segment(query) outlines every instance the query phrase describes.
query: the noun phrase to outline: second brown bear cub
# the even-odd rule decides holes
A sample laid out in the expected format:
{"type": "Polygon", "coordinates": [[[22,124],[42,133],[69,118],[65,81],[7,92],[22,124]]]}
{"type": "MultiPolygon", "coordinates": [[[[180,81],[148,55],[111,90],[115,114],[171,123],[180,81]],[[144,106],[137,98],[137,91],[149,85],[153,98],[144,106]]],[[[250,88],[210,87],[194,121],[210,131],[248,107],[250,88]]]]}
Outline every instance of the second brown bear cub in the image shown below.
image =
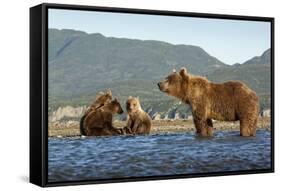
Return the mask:
{"type": "Polygon", "coordinates": [[[142,109],[140,103],[139,98],[130,96],[127,101],[126,103],[126,107],[129,118],[127,122],[127,126],[124,129],[126,134],[149,134],[151,129],[151,119],[149,115],[144,111],[142,109]]]}

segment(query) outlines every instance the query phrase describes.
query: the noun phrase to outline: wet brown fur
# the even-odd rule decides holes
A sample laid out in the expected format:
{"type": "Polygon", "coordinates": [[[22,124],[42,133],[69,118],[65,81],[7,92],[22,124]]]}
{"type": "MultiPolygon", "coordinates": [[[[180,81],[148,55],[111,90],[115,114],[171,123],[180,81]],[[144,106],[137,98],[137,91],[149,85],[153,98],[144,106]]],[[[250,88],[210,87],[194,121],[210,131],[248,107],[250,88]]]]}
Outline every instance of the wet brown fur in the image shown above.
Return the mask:
{"type": "Polygon", "coordinates": [[[92,111],[102,106],[107,103],[109,103],[112,99],[112,94],[110,90],[105,93],[101,92],[100,91],[99,96],[98,94],[94,101],[91,105],[86,111],[84,115],[86,115],[92,111]]]}
{"type": "Polygon", "coordinates": [[[231,81],[223,83],[213,83],[205,78],[198,76],[194,76],[188,73],[186,69],[182,68],[179,73],[175,72],[167,77],[166,80],[158,83],[159,89],[164,92],[170,95],[178,98],[191,106],[194,123],[198,134],[202,136],[212,136],[213,132],[213,128],[212,119],[223,121],[235,121],[240,120],[240,136],[255,136],[259,110],[259,99],[255,92],[248,87],[244,83],[237,81],[231,81]]]}
{"type": "Polygon", "coordinates": [[[90,112],[94,111],[99,108],[105,105],[106,104],[111,102],[112,98],[112,94],[110,90],[109,89],[106,93],[100,92],[96,97],[94,101],[90,106],[85,112],[83,116],[81,117],[80,122],[80,131],[81,135],[86,135],[84,125],[84,121],[86,117],[90,112]]]}
{"type": "Polygon", "coordinates": [[[114,128],[112,123],[113,115],[118,113],[119,114],[123,113],[123,111],[118,100],[114,98],[114,100],[96,109],[91,111],[85,118],[84,122],[85,134],[87,136],[105,136],[122,134],[122,131],[118,130],[119,129],[114,128]]]}

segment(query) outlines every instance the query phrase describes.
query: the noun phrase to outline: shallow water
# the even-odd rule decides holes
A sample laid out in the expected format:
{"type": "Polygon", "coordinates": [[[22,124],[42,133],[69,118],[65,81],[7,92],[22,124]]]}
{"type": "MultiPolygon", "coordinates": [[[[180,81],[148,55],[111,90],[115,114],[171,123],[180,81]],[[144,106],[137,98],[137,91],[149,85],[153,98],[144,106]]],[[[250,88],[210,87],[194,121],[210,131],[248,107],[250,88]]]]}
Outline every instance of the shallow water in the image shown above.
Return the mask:
{"type": "Polygon", "coordinates": [[[146,136],[127,136],[105,137],[92,137],[82,138],[78,137],[70,138],[49,138],[48,149],[48,176],[49,182],[76,180],[117,178],[132,177],[198,173],[260,169],[269,169],[271,162],[271,135],[270,131],[264,130],[259,130],[256,137],[240,137],[238,132],[216,132],[213,138],[200,138],[191,133],[181,133],[175,134],[171,133],[163,134],[157,134],[146,136]]]}

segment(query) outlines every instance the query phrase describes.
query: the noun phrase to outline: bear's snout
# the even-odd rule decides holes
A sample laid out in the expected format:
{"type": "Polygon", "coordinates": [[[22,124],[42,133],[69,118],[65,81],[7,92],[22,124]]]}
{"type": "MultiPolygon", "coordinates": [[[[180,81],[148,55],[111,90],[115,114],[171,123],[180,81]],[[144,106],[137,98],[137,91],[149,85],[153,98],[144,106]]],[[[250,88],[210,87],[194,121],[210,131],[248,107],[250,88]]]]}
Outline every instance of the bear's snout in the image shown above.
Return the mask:
{"type": "Polygon", "coordinates": [[[158,85],[160,91],[166,92],[164,91],[166,91],[165,83],[164,82],[160,82],[156,84],[158,85]]]}
{"type": "Polygon", "coordinates": [[[157,84],[160,89],[160,82],[157,83],[157,84]]]}
{"type": "Polygon", "coordinates": [[[121,107],[118,113],[121,114],[123,113],[123,109],[121,107]]]}
{"type": "Polygon", "coordinates": [[[162,87],[162,83],[160,82],[157,83],[159,90],[163,91],[162,90],[163,88],[162,87]]]}

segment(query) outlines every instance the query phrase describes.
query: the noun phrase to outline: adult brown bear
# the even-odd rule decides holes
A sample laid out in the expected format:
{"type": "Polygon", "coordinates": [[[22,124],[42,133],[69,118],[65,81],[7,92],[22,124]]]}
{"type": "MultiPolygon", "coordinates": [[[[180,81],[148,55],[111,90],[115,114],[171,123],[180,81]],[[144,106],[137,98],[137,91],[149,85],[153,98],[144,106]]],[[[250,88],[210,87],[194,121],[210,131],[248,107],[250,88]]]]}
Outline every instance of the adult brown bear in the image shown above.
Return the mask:
{"type": "Polygon", "coordinates": [[[213,132],[213,128],[212,119],[223,121],[235,121],[240,120],[240,136],[256,136],[256,127],[258,119],[259,109],[259,99],[255,92],[248,87],[244,83],[237,81],[231,81],[223,83],[213,83],[203,77],[191,75],[187,72],[186,68],[182,68],[178,73],[175,71],[171,74],[163,81],[159,82],[158,86],[161,91],[178,98],[186,104],[190,104],[192,112],[193,118],[197,133],[202,136],[212,136],[213,132]]]}

